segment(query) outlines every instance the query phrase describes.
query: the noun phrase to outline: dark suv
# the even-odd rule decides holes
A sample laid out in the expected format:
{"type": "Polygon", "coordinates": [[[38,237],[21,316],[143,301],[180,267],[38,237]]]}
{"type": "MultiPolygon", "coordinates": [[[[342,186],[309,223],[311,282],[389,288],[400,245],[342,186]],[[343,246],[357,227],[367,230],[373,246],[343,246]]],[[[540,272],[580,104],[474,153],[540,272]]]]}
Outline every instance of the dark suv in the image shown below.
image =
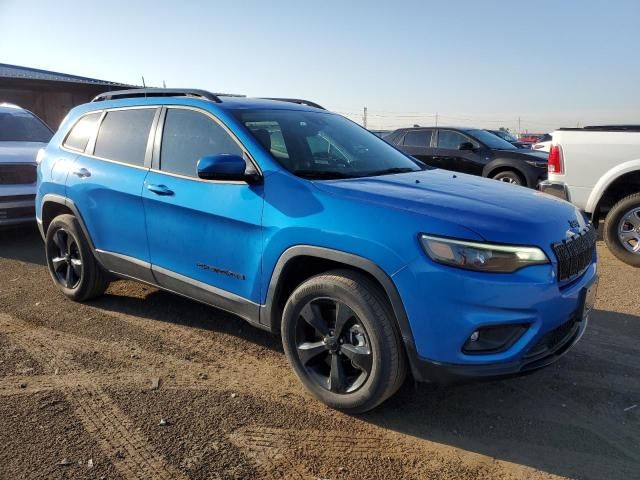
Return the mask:
{"type": "Polygon", "coordinates": [[[436,127],[438,128],[410,128],[398,129],[384,139],[393,144],[406,153],[433,167],[486,177],[509,183],[536,188],[539,182],[547,178],[547,155],[521,149],[485,130],[469,128],[436,127]]]}

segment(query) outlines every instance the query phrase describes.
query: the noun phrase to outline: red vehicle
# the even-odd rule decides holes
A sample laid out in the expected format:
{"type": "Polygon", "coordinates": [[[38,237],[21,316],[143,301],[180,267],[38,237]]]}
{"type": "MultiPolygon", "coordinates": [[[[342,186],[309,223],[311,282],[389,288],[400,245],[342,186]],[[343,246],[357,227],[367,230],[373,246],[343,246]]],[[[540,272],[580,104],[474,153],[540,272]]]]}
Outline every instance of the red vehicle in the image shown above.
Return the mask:
{"type": "Polygon", "coordinates": [[[532,144],[537,143],[539,140],[543,135],[544,134],[539,134],[525,133],[527,134],[522,134],[518,139],[518,141],[523,143],[532,144]]]}

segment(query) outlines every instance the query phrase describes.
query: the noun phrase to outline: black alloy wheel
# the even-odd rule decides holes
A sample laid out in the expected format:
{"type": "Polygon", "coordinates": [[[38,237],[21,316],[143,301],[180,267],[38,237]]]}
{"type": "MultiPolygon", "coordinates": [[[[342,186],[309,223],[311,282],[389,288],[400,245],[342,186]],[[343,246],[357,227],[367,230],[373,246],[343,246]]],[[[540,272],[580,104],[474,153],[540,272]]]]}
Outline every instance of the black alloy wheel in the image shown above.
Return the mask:
{"type": "Polygon", "coordinates": [[[296,340],[296,354],[307,374],[321,387],[335,393],[350,393],[359,389],[366,381],[371,371],[373,363],[373,356],[367,331],[351,308],[344,303],[334,298],[317,298],[312,300],[303,307],[297,320],[295,336],[296,340]]]}
{"type": "Polygon", "coordinates": [[[76,288],[82,279],[83,271],[83,263],[79,248],[78,242],[70,232],[62,228],[56,230],[53,236],[53,245],[49,246],[54,250],[50,254],[51,262],[54,274],[57,281],[61,286],[68,289],[72,289],[76,288]]]}
{"type": "Polygon", "coordinates": [[[110,280],[109,276],[98,263],[78,221],[73,215],[65,214],[55,217],[47,227],[45,242],[46,257],[49,271],[54,282],[64,295],[75,301],[84,301],[101,295],[107,287],[110,280]]]}

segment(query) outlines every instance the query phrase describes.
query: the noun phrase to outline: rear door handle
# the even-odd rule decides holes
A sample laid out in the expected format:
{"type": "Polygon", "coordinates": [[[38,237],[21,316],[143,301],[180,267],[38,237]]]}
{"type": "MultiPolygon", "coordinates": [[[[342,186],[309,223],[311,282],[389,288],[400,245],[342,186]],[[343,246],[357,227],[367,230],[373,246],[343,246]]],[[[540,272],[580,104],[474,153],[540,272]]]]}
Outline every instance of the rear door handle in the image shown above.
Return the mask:
{"type": "Polygon", "coordinates": [[[79,169],[72,172],[72,173],[80,178],[86,178],[91,176],[91,172],[85,168],[81,168],[79,169]]]}
{"type": "Polygon", "coordinates": [[[174,195],[174,192],[165,185],[148,184],[147,187],[148,190],[158,195],[165,196],[169,196],[174,195]]]}

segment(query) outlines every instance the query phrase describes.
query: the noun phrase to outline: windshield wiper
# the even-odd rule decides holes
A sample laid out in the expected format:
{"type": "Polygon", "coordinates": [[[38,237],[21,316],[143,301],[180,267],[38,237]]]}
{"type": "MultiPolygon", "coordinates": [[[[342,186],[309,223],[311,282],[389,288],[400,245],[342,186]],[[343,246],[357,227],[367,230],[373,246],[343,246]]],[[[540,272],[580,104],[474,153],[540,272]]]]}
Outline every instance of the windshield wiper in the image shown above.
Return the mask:
{"type": "Polygon", "coordinates": [[[414,172],[421,171],[421,169],[417,170],[412,167],[393,167],[395,168],[390,168],[378,171],[368,172],[368,176],[376,176],[394,174],[414,172]]]}
{"type": "Polygon", "coordinates": [[[323,170],[295,170],[291,172],[300,177],[308,179],[334,179],[355,178],[355,175],[348,174],[344,172],[323,170]]]}

